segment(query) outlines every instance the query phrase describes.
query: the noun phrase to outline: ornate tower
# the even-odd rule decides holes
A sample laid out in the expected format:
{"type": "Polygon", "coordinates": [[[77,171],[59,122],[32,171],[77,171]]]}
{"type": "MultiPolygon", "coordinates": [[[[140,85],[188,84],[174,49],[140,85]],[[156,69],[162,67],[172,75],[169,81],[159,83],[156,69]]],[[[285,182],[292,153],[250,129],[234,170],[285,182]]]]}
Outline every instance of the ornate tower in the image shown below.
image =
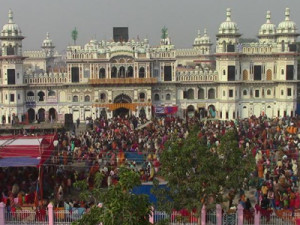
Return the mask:
{"type": "Polygon", "coordinates": [[[44,68],[46,72],[49,72],[52,68],[53,70],[54,64],[54,58],[55,60],[54,53],[54,49],[55,47],[52,40],[49,37],[49,33],[47,32],[46,38],[43,42],[41,47],[43,50],[45,54],[45,68],[44,68]]]}
{"type": "Polygon", "coordinates": [[[236,81],[240,80],[240,72],[241,68],[240,63],[240,56],[241,46],[239,42],[240,35],[238,32],[238,27],[236,23],[231,20],[231,10],[227,8],[226,17],[226,21],[220,24],[218,35],[217,33],[216,54],[216,70],[218,71],[218,75],[219,81],[223,83],[218,86],[218,91],[219,97],[223,102],[219,104],[220,112],[220,118],[226,119],[231,118],[235,119],[238,115],[239,86],[236,81]]]}
{"type": "Polygon", "coordinates": [[[0,90],[1,95],[0,102],[6,106],[0,110],[0,118],[1,122],[6,123],[12,123],[22,119],[22,115],[24,114],[24,104],[25,100],[23,80],[23,62],[24,58],[22,55],[22,41],[24,37],[18,25],[14,23],[13,18],[13,14],[12,10],[9,10],[8,15],[8,23],[4,25],[0,35],[2,54],[0,58],[1,64],[1,76],[0,83],[2,87],[0,90]]]}
{"type": "Polygon", "coordinates": [[[231,20],[231,11],[228,7],[226,15],[226,21],[220,24],[218,35],[217,33],[216,56],[216,65],[219,72],[219,81],[235,81],[239,79],[239,55],[240,50],[239,37],[242,35],[238,33],[238,27],[236,23],[231,20]]]}
{"type": "Polygon", "coordinates": [[[55,46],[53,45],[53,41],[49,38],[50,36],[49,37],[49,32],[47,32],[46,37],[46,38],[43,42],[41,47],[44,51],[46,55],[46,57],[53,57],[54,55],[54,50],[55,46]]]}
{"type": "Polygon", "coordinates": [[[258,38],[260,43],[267,43],[265,44],[275,43],[276,41],[276,26],[271,21],[271,12],[269,11],[267,11],[266,19],[266,23],[262,25],[259,31],[258,38]]]}
{"type": "Polygon", "coordinates": [[[24,37],[18,25],[13,22],[13,14],[12,10],[9,10],[8,15],[8,23],[4,25],[0,36],[2,52],[1,60],[2,62],[2,71],[3,75],[2,79],[1,84],[6,85],[16,85],[23,84],[23,61],[24,59],[22,55],[22,41],[24,37]]]}
{"type": "Polygon", "coordinates": [[[200,50],[201,54],[206,55],[212,54],[211,53],[211,46],[213,45],[210,39],[210,38],[207,33],[207,29],[204,29],[204,34],[201,38],[200,31],[199,29],[198,34],[199,35],[195,38],[193,46],[196,49],[200,50]]]}

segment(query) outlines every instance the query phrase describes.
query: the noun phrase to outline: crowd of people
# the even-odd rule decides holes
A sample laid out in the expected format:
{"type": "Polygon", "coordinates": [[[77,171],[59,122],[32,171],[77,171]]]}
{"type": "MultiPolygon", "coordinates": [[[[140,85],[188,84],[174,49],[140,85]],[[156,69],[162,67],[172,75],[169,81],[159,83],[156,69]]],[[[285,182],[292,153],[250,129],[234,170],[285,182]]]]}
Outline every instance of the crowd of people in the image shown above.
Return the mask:
{"type": "MultiPolygon", "coordinates": [[[[88,130],[58,133],[58,143],[55,153],[48,162],[44,164],[43,188],[44,196],[49,199],[56,199],[57,204],[63,207],[67,199],[72,205],[76,204],[87,208],[91,203],[78,202],[72,195],[74,190],[73,183],[79,180],[86,180],[91,190],[94,185],[94,177],[97,172],[101,172],[104,176],[102,183],[103,188],[118,182],[118,169],[121,165],[131,168],[139,173],[142,182],[147,182],[152,180],[159,170],[160,164],[159,157],[164,149],[164,145],[171,135],[176,135],[181,138],[187,137],[190,128],[195,125],[200,126],[200,136],[205,136],[208,147],[215,148],[220,142],[220,137],[232,128],[237,130],[239,142],[239,147],[251,152],[256,162],[256,169],[245,182],[245,186],[241,188],[239,203],[243,205],[246,210],[250,210],[255,203],[261,210],[278,209],[300,209],[300,200],[298,188],[298,165],[300,141],[300,117],[290,117],[270,119],[266,117],[253,117],[246,119],[238,119],[234,121],[206,120],[199,121],[197,117],[186,119],[175,117],[169,117],[155,118],[150,121],[134,117],[126,118],[116,117],[111,119],[99,118],[87,124],[88,130]],[[251,196],[245,196],[245,190],[254,185],[256,189],[255,202],[250,201],[251,196]]],[[[21,203],[33,203],[37,184],[38,170],[31,168],[7,168],[0,171],[0,190],[2,194],[2,200],[10,199],[8,204],[13,205],[17,197],[21,203]]],[[[233,197],[230,202],[230,208],[233,202],[233,197]]]]}

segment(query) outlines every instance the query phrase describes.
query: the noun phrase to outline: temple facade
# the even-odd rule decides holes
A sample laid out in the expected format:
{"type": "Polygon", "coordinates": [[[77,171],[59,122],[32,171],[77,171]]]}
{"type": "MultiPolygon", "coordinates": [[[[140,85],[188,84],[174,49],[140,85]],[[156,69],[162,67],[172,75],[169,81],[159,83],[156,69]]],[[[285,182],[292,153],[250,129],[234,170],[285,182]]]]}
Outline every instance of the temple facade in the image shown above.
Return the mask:
{"type": "Polygon", "coordinates": [[[66,114],[73,114],[73,120],[91,118],[128,115],[143,116],[148,118],[171,114],[183,117],[196,115],[202,118],[207,117],[226,119],[246,118],[252,116],[266,115],[272,117],[295,116],[297,101],[297,63],[298,51],[296,43],[298,35],[296,25],[290,18],[290,11],[287,7],[284,20],[277,26],[271,22],[271,12],[267,12],[266,21],[259,29],[257,42],[243,43],[237,24],[231,19],[231,10],[227,9],[225,21],[220,24],[214,44],[206,31],[198,32],[191,49],[176,49],[172,43],[166,28],[162,28],[162,36],[158,46],[150,46],[148,39],[138,40],[131,39],[126,42],[104,41],[92,40],[83,46],[73,45],[67,47],[64,70],[53,70],[56,57],[54,45],[48,34],[39,51],[22,51],[23,36],[21,30],[13,20],[13,12],[9,10],[8,23],[4,25],[0,35],[1,45],[0,68],[0,119],[3,124],[24,121],[31,122],[56,121],[63,122],[66,114]]]}

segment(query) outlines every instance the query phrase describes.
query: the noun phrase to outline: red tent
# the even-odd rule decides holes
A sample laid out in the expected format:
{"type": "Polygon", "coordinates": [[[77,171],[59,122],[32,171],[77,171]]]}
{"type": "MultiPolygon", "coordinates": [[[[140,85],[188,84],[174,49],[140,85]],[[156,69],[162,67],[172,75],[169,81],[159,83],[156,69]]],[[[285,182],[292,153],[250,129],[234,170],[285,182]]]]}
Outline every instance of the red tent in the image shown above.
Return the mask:
{"type": "Polygon", "coordinates": [[[37,188],[36,193],[35,199],[36,207],[38,204],[38,200],[43,198],[43,186],[42,184],[43,170],[41,166],[45,162],[47,161],[52,154],[54,150],[54,141],[57,140],[57,136],[52,134],[52,135],[26,136],[6,136],[0,137],[0,167],[15,167],[34,166],[39,167],[39,173],[38,184],[39,188],[37,188]]]}
{"type": "Polygon", "coordinates": [[[50,157],[53,152],[54,148],[54,140],[58,140],[57,139],[56,135],[50,135],[28,136],[6,136],[0,137],[0,167],[13,167],[34,166],[40,166],[50,157]]]}

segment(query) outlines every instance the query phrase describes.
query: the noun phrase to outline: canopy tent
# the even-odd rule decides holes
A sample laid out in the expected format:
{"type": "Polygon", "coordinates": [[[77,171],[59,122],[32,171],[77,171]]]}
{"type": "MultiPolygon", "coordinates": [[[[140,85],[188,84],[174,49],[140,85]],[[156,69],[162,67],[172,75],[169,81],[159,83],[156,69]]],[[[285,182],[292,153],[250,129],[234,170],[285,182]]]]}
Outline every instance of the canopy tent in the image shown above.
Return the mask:
{"type": "Polygon", "coordinates": [[[54,141],[58,138],[54,135],[42,135],[40,136],[6,136],[0,137],[0,167],[11,167],[34,166],[39,166],[43,164],[51,155],[54,149],[54,141]]]}

